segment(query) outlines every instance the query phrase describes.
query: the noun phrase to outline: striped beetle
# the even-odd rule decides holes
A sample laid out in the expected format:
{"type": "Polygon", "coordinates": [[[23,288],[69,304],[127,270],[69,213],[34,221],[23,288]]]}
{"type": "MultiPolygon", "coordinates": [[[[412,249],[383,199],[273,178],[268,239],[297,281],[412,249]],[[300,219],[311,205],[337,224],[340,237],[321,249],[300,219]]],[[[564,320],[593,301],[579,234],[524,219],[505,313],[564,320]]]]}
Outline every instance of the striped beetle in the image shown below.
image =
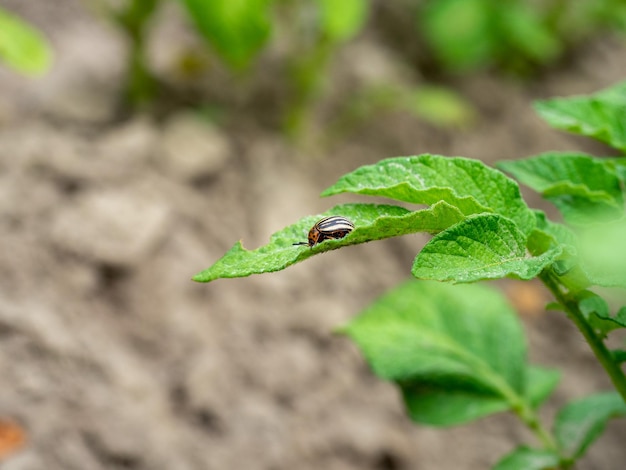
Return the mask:
{"type": "Polygon", "coordinates": [[[339,239],[343,238],[351,232],[354,228],[354,224],[346,218],[341,216],[328,216],[318,221],[311,229],[308,234],[308,242],[304,242],[294,243],[294,245],[306,245],[312,247],[321,242],[328,239],[339,239]]]}

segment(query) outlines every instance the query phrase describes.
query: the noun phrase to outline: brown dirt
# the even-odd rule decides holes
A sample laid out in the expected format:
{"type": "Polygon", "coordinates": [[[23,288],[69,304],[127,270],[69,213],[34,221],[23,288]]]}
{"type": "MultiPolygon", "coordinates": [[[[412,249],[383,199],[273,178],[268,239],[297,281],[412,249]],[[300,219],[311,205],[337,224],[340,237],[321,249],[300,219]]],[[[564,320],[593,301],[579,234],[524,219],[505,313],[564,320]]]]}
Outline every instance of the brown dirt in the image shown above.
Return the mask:
{"type": "MultiPolygon", "coordinates": [[[[320,200],[317,195],[347,170],[391,156],[429,152],[493,160],[522,157],[545,150],[579,148],[604,152],[604,148],[551,130],[530,109],[532,98],[595,91],[625,77],[624,45],[610,38],[594,42],[558,70],[529,85],[483,76],[454,84],[477,105],[481,117],[469,130],[438,130],[403,113],[388,114],[365,125],[327,149],[295,148],[277,133],[249,123],[226,128],[201,126],[189,113],[175,114],[160,122],[140,117],[111,125],[123,67],[123,41],[114,29],[90,15],[74,0],[57,1],[54,6],[15,0],[2,2],[43,28],[54,43],[57,59],[53,70],[42,79],[26,80],[2,68],[0,76],[0,418],[19,423],[28,436],[24,447],[1,464],[2,470],[171,469],[485,469],[522,440],[533,441],[511,416],[496,416],[469,426],[442,430],[414,426],[406,417],[394,387],[373,378],[353,344],[331,332],[379,295],[409,275],[413,256],[426,239],[416,236],[342,249],[273,274],[201,285],[190,282],[190,276],[211,264],[241,237],[250,249],[264,243],[271,233],[305,215],[320,212],[350,197],[320,200]]],[[[533,362],[564,369],[563,379],[545,414],[547,419],[567,400],[609,388],[608,380],[574,327],[558,313],[541,314],[545,293],[535,284],[503,283],[524,314],[533,362]]],[[[626,423],[615,421],[579,465],[580,469],[618,470],[626,459],[626,423]]],[[[334,74],[341,78],[349,61],[339,61],[334,74]]]]}

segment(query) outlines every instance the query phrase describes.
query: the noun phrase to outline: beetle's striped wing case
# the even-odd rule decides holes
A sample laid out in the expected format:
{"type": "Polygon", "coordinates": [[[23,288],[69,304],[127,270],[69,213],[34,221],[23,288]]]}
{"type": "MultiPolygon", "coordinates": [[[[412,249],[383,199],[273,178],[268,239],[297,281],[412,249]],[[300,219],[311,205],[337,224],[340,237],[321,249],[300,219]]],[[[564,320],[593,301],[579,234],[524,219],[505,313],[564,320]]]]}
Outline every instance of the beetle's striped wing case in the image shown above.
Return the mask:
{"type": "Polygon", "coordinates": [[[302,242],[296,244],[307,244],[312,247],[321,242],[328,239],[342,239],[354,229],[354,224],[346,218],[341,216],[328,216],[318,221],[310,230],[308,236],[308,243],[302,242]]]}

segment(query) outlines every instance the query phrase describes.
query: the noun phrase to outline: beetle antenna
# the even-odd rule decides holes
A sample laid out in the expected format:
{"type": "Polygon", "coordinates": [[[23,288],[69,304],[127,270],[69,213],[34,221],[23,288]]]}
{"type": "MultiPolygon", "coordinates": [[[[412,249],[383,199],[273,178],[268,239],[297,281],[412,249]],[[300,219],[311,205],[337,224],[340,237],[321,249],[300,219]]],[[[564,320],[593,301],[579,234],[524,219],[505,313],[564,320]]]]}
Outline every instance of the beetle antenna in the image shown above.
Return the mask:
{"type": "Polygon", "coordinates": [[[297,243],[296,243],[291,244],[295,246],[298,245],[308,245],[308,242],[299,242],[297,243]]]}

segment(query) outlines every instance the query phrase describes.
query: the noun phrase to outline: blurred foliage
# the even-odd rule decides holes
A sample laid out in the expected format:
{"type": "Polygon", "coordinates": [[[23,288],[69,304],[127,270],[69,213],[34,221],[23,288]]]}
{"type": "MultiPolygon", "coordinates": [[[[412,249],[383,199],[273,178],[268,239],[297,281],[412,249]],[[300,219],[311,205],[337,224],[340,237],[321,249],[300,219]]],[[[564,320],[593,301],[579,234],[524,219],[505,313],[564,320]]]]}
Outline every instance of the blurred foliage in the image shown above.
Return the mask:
{"type": "Polygon", "coordinates": [[[120,27],[128,36],[130,45],[127,82],[125,88],[125,98],[133,107],[137,108],[153,101],[158,93],[158,84],[156,79],[149,70],[145,56],[146,48],[146,36],[149,22],[157,8],[160,0],[129,0],[123,8],[111,12],[112,16],[120,27]]]}
{"type": "Polygon", "coordinates": [[[539,11],[530,7],[527,2],[516,0],[439,0],[427,2],[418,17],[418,24],[444,67],[452,71],[465,71],[492,64],[507,68],[519,69],[534,63],[545,63],[555,59],[562,49],[562,45],[555,34],[542,19],[539,11]]]}
{"type": "Polygon", "coordinates": [[[591,35],[613,29],[624,31],[626,24],[626,4],[620,0],[579,0],[572,2],[565,0],[555,0],[542,2],[527,0],[430,0],[421,2],[417,11],[418,27],[431,47],[436,58],[447,71],[466,72],[488,66],[518,74],[529,74],[536,70],[538,66],[552,63],[568,49],[591,35]]]}
{"type": "Polygon", "coordinates": [[[371,116],[381,113],[397,111],[406,112],[418,117],[424,121],[439,127],[452,127],[460,129],[465,127],[475,119],[476,113],[471,104],[452,89],[440,86],[427,85],[409,87],[398,85],[385,84],[364,87],[351,95],[344,107],[330,123],[330,127],[333,133],[343,134],[347,132],[371,116]]]}
{"type": "Polygon", "coordinates": [[[317,0],[317,2],[310,2],[299,0],[280,0],[275,2],[285,24],[288,36],[289,50],[287,60],[287,77],[290,96],[282,121],[284,130],[289,136],[298,138],[306,129],[306,121],[309,117],[317,99],[323,94],[330,62],[342,44],[350,40],[364,28],[368,16],[369,0],[347,0],[340,2],[329,0],[317,0]]]}
{"type": "Polygon", "coordinates": [[[331,42],[338,43],[352,39],[363,27],[367,18],[369,6],[368,0],[343,0],[340,2],[333,0],[319,0],[320,16],[320,29],[325,37],[331,42]]]}
{"type": "Polygon", "coordinates": [[[46,40],[40,32],[17,17],[0,8],[0,59],[15,70],[26,75],[39,75],[45,72],[50,66],[52,58],[52,52],[46,40]]]}
{"type": "MultiPolygon", "coordinates": [[[[574,48],[594,36],[626,30],[626,3],[621,0],[435,0],[405,0],[394,2],[376,0],[177,0],[214,60],[204,61],[195,54],[188,54],[180,65],[195,70],[200,78],[210,65],[210,73],[223,64],[223,71],[237,79],[222,98],[227,108],[233,96],[244,106],[268,91],[260,83],[267,83],[267,75],[274,77],[271,103],[265,110],[265,114],[280,113],[272,122],[280,122],[287,135],[298,137],[303,135],[317,110],[324,109],[333,91],[328,84],[333,61],[340,59],[343,47],[360,35],[373,37],[382,50],[392,51],[396,61],[409,69],[410,75],[405,83],[363,83],[347,84],[353,88],[340,95],[339,111],[332,121],[342,124],[351,119],[356,122],[389,110],[408,112],[438,126],[466,125],[473,116],[469,105],[453,93],[427,84],[444,76],[464,75],[486,69],[529,78],[542,68],[554,65],[574,48]],[[418,85],[414,77],[423,77],[418,85]]],[[[139,108],[156,100],[160,84],[144,57],[152,19],[162,0],[122,0],[109,8],[110,15],[131,40],[126,101],[131,109],[139,108]]],[[[197,106],[205,106],[208,98],[201,96],[197,106]]],[[[108,4],[109,0],[91,0],[108,4]]]]}
{"type": "MultiPolygon", "coordinates": [[[[536,437],[535,445],[520,444],[492,466],[492,470],[570,470],[602,434],[611,419],[626,416],[626,376],[622,366],[626,355],[623,349],[613,349],[607,341],[610,333],[626,329],[626,307],[623,295],[626,283],[625,157],[601,158],[575,151],[549,152],[523,159],[500,162],[498,167],[514,176],[515,180],[477,160],[428,154],[384,159],[343,175],[320,195],[331,196],[347,193],[394,200],[404,205],[360,203],[339,204],[322,214],[307,216],[271,235],[269,243],[250,251],[239,241],[219,259],[192,279],[198,283],[275,272],[316,255],[346,246],[421,232],[433,235],[414,258],[411,274],[418,280],[400,284],[375,301],[339,331],[355,341],[375,375],[397,386],[410,419],[424,426],[445,427],[466,424],[499,412],[511,412],[536,437]],[[551,427],[544,426],[540,407],[553,393],[561,376],[558,371],[529,364],[525,335],[515,311],[498,291],[472,283],[507,278],[527,281],[537,277],[555,298],[547,308],[564,312],[581,333],[616,390],[596,393],[571,401],[560,408],[551,427]],[[354,230],[305,247],[300,246],[309,230],[318,230],[321,218],[332,215],[350,219],[354,230]],[[556,206],[564,223],[551,221],[544,212],[529,207],[523,197],[517,181],[534,190],[556,206]],[[614,308],[595,290],[621,289],[621,299],[614,308]]],[[[541,101],[541,115],[553,126],[600,139],[623,153],[625,82],[591,95],[541,101]]]]}
{"type": "Polygon", "coordinates": [[[240,70],[248,66],[253,58],[257,55],[268,40],[271,26],[269,14],[269,0],[181,0],[199,32],[229,66],[236,70],[240,70]]]}

